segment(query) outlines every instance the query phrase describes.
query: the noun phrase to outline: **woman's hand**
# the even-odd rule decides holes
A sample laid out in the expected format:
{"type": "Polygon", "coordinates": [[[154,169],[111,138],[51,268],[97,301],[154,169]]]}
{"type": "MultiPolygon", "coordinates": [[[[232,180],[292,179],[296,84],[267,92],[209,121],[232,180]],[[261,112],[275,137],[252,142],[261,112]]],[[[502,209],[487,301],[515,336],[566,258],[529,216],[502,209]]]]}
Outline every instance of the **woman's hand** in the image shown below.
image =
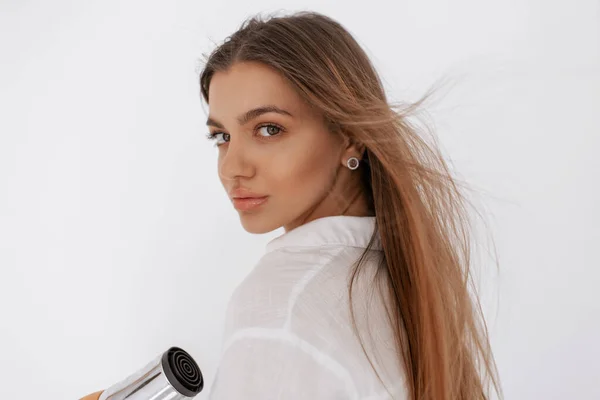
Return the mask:
{"type": "Polygon", "coordinates": [[[99,391],[88,395],[80,399],[81,400],[98,400],[103,391],[99,391]]]}

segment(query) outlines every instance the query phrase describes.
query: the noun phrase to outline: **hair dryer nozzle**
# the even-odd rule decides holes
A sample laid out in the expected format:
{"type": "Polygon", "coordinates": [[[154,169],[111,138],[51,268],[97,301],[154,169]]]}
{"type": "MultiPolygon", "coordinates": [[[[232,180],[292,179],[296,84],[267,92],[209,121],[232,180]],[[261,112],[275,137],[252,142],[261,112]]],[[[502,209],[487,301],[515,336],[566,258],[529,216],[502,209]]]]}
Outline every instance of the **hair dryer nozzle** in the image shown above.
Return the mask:
{"type": "Polygon", "coordinates": [[[180,393],[188,397],[194,397],[203,389],[203,378],[199,367],[192,357],[185,351],[177,347],[173,347],[165,352],[162,357],[162,366],[167,378],[173,387],[180,393]]]}
{"type": "Polygon", "coordinates": [[[191,356],[181,348],[172,347],[156,358],[142,369],[104,391],[98,400],[187,400],[196,396],[203,388],[203,379],[200,368],[191,356]]]}

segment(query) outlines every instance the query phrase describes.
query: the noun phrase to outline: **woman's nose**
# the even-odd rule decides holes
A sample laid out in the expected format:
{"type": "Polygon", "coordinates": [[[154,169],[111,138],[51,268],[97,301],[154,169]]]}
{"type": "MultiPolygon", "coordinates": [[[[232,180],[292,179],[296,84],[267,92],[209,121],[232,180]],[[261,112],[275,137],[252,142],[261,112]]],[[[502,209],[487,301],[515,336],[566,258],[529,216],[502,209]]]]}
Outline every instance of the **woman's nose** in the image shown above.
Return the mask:
{"type": "Polygon", "coordinates": [[[231,140],[227,145],[227,146],[221,154],[219,165],[219,175],[221,179],[230,180],[242,177],[248,177],[254,172],[249,162],[247,152],[242,143],[231,140]]]}

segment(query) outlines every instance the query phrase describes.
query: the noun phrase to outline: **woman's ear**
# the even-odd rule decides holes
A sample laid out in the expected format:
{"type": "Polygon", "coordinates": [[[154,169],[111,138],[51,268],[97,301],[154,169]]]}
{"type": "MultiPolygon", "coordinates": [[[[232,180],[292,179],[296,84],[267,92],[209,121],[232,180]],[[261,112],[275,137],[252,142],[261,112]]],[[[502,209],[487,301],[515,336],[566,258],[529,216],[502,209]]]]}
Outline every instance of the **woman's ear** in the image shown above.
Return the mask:
{"type": "Polygon", "coordinates": [[[355,157],[362,160],[364,154],[365,148],[364,144],[355,141],[346,135],[344,138],[344,151],[343,151],[341,163],[345,166],[347,161],[350,157],[355,157]]]}

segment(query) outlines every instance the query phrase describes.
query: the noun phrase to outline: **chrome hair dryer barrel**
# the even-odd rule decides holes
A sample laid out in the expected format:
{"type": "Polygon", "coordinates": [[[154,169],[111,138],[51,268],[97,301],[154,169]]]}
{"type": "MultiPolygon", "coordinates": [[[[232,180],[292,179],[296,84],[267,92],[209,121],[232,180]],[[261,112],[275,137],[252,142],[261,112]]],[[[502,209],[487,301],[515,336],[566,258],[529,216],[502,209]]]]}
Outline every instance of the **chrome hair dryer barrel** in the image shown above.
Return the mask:
{"type": "Polygon", "coordinates": [[[203,378],[199,367],[188,353],[177,347],[172,347],[150,362],[147,366],[107,389],[100,395],[99,400],[187,400],[196,396],[203,388],[203,378]]]}

